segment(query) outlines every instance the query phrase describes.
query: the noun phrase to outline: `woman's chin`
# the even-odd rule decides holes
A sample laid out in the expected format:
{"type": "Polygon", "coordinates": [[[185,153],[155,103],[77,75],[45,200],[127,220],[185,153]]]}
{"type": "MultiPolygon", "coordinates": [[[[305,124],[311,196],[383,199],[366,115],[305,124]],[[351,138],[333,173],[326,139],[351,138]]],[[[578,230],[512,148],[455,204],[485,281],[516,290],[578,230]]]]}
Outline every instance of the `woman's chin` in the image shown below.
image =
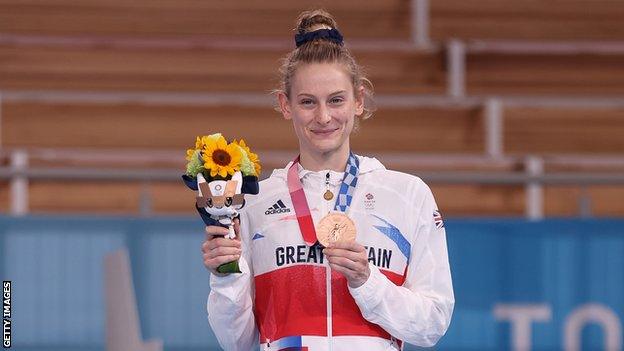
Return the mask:
{"type": "Polygon", "coordinates": [[[336,150],[340,148],[339,141],[337,140],[316,140],[311,143],[312,148],[315,152],[320,153],[322,154],[331,152],[336,150]]]}

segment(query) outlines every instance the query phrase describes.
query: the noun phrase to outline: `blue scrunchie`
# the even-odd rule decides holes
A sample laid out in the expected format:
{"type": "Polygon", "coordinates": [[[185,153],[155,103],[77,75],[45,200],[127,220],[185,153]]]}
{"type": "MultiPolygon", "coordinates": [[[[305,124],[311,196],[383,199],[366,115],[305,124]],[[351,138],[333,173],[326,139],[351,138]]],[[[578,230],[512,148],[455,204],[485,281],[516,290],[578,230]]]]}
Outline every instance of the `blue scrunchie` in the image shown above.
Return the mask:
{"type": "Polygon", "coordinates": [[[307,42],[312,41],[316,39],[325,39],[335,43],[339,45],[343,45],[343,37],[341,33],[336,29],[321,29],[310,32],[295,35],[295,39],[296,47],[299,47],[307,42]]]}

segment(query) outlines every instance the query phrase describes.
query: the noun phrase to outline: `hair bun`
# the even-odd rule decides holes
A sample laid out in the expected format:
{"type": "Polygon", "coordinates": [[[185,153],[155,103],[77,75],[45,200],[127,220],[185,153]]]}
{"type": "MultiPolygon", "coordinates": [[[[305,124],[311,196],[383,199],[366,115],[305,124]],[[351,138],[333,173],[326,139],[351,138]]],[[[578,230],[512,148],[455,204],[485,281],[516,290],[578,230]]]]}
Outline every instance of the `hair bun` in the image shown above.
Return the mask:
{"type": "MultiPolygon", "coordinates": [[[[347,47],[343,43],[343,38],[332,15],[321,9],[304,11],[298,16],[294,30],[296,47],[283,58],[279,73],[280,87],[274,91],[281,101],[284,95],[289,102],[292,95],[293,80],[297,71],[302,65],[319,63],[324,64],[337,64],[346,73],[353,89],[353,94],[359,98],[363,88],[364,107],[359,119],[365,119],[371,116],[375,109],[373,98],[373,85],[366,77],[362,69],[357,63],[347,47]]],[[[280,107],[276,110],[283,112],[280,107]]]]}
{"type": "Polygon", "coordinates": [[[326,11],[321,9],[311,10],[302,12],[299,16],[297,20],[297,24],[295,30],[296,34],[302,34],[315,31],[319,29],[338,29],[337,24],[331,14],[326,11]]]}

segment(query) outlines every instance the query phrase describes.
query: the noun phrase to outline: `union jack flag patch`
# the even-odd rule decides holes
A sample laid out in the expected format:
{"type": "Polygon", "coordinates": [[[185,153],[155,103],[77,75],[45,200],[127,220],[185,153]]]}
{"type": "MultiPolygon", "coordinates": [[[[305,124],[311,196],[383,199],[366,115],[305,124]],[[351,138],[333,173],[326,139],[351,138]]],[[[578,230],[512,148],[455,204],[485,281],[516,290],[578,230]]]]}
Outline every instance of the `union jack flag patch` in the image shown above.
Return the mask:
{"type": "Polygon", "coordinates": [[[444,224],[442,215],[439,210],[434,210],[433,215],[434,222],[437,229],[440,229],[444,227],[444,224]]]}

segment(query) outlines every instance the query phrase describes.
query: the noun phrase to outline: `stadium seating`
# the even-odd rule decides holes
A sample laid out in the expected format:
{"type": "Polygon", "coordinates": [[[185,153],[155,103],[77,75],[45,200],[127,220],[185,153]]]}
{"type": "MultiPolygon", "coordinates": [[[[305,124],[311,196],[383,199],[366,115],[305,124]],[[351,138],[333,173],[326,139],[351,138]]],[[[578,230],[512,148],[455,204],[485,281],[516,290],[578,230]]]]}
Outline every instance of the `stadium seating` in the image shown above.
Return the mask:
{"type": "Polygon", "coordinates": [[[448,38],[475,39],[534,40],[544,41],[563,40],[622,40],[624,36],[624,29],[621,25],[621,19],[624,14],[624,4],[618,1],[564,1],[566,2],[532,0],[526,1],[502,0],[447,0],[443,1],[430,1],[431,21],[431,36],[437,40],[444,40],[448,38]]]}
{"type": "Polygon", "coordinates": [[[502,53],[481,52],[477,53],[468,53],[466,60],[466,89],[469,94],[510,95],[577,96],[622,96],[624,92],[624,53],[602,54],[572,54],[566,53],[562,54],[552,53],[539,54],[527,53],[502,53]]]}
{"type": "MultiPolygon", "coordinates": [[[[126,153],[180,152],[180,160],[167,158],[134,164],[110,159],[45,159],[32,152],[30,166],[161,169],[183,171],[183,153],[197,135],[220,131],[229,136],[243,136],[255,149],[294,155],[297,145],[289,123],[271,108],[270,90],[276,88],[279,60],[291,46],[291,39],[285,35],[292,27],[296,12],[319,3],[278,1],[274,2],[248,1],[227,3],[184,1],[57,1],[43,5],[40,1],[0,0],[0,92],[32,93],[39,98],[2,99],[1,147],[6,151],[48,149],[99,151],[126,153]],[[227,102],[185,103],[221,95],[230,94],[227,102]],[[92,92],[100,98],[71,100],[71,96],[92,92]],[[156,101],[159,96],[179,98],[177,102],[156,101]],[[39,97],[63,93],[63,99],[39,97]],[[141,102],[142,96],[151,96],[151,102],[141,102]]],[[[550,50],[563,42],[618,43],[624,39],[624,29],[620,24],[624,6],[616,2],[568,3],[529,1],[429,1],[431,46],[423,49],[411,46],[411,2],[395,1],[347,2],[320,2],[338,18],[345,36],[353,39],[353,53],[368,72],[382,103],[374,118],[364,122],[353,138],[353,150],[382,155],[430,155],[440,158],[487,155],[487,126],[485,102],[491,95],[502,99],[502,155],[469,165],[436,162],[392,167],[413,173],[463,170],[506,173],[525,170],[522,158],[528,155],[622,155],[624,128],[622,102],[613,105],[594,102],[620,98],[624,92],[624,50],[618,49],[550,50]],[[464,95],[448,97],[451,54],[446,43],[455,38],[466,44],[464,95]],[[492,42],[537,44],[538,50],[500,50],[479,46],[492,42]],[[393,98],[424,100],[430,96],[443,102],[392,104],[393,98]],[[515,156],[518,161],[499,166],[496,157],[515,156]],[[568,103],[577,100],[588,101],[586,107],[568,103]],[[550,98],[565,103],[535,103],[550,98]]],[[[147,208],[157,214],[192,213],[192,193],[172,181],[69,181],[36,179],[29,183],[29,208],[34,212],[139,213],[147,208]]],[[[431,183],[441,208],[451,215],[523,215],[526,205],[526,193],[523,185],[451,184],[431,183]]],[[[624,206],[619,203],[624,187],[611,185],[549,185],[544,187],[545,215],[578,215],[581,202],[589,202],[594,215],[624,215],[624,206]]],[[[9,209],[9,183],[0,183],[0,212],[9,209]]],[[[544,163],[547,171],[577,171],[576,167],[544,163]]],[[[265,164],[266,174],[282,164],[273,160],[265,164]]],[[[623,171],[616,164],[601,171],[623,171]]],[[[9,164],[5,155],[2,166],[9,164]]]]}
{"type": "Polygon", "coordinates": [[[282,37],[293,27],[296,16],[302,9],[324,7],[340,19],[341,28],[352,33],[352,37],[373,38],[390,38],[401,37],[408,38],[410,17],[409,2],[400,0],[346,1],[294,1],[281,0],[268,2],[255,0],[229,2],[177,0],[157,1],[142,0],[129,2],[120,0],[92,1],[65,0],[43,5],[39,1],[2,0],[0,4],[0,32],[9,33],[56,35],[91,35],[110,36],[124,35],[145,37],[162,36],[219,36],[228,35],[248,37],[282,37]]]}
{"type": "MultiPolygon", "coordinates": [[[[3,117],[4,121],[2,138],[6,147],[35,147],[60,148],[79,147],[175,149],[183,150],[191,145],[198,133],[209,133],[220,131],[227,135],[241,135],[257,149],[294,149],[297,145],[290,122],[283,120],[280,114],[268,106],[255,107],[233,106],[180,106],[128,104],[115,104],[7,102],[4,107],[3,117]],[[58,125],[74,126],[68,130],[50,133],[58,125]]],[[[483,125],[480,109],[458,108],[423,108],[395,109],[380,109],[375,117],[363,122],[359,131],[353,138],[355,148],[365,151],[381,151],[475,153],[483,151],[483,125]]]]}
{"type": "Polygon", "coordinates": [[[624,150],[624,108],[585,108],[519,107],[505,109],[505,127],[504,138],[506,151],[513,154],[526,153],[546,154],[550,153],[587,154],[621,154],[624,150]]]}
{"type": "MultiPolygon", "coordinates": [[[[259,93],[268,92],[277,87],[277,70],[280,58],[286,54],[286,49],[252,49],[170,48],[132,48],[100,47],[96,45],[87,45],[76,47],[69,45],[28,45],[6,44],[0,47],[5,54],[0,57],[0,84],[5,89],[34,90],[49,89],[74,90],[200,92],[242,91],[259,93]]],[[[383,52],[366,51],[354,53],[368,70],[378,92],[391,94],[404,93],[419,93],[438,94],[444,92],[445,76],[442,54],[436,53],[405,51],[383,52]]]]}

